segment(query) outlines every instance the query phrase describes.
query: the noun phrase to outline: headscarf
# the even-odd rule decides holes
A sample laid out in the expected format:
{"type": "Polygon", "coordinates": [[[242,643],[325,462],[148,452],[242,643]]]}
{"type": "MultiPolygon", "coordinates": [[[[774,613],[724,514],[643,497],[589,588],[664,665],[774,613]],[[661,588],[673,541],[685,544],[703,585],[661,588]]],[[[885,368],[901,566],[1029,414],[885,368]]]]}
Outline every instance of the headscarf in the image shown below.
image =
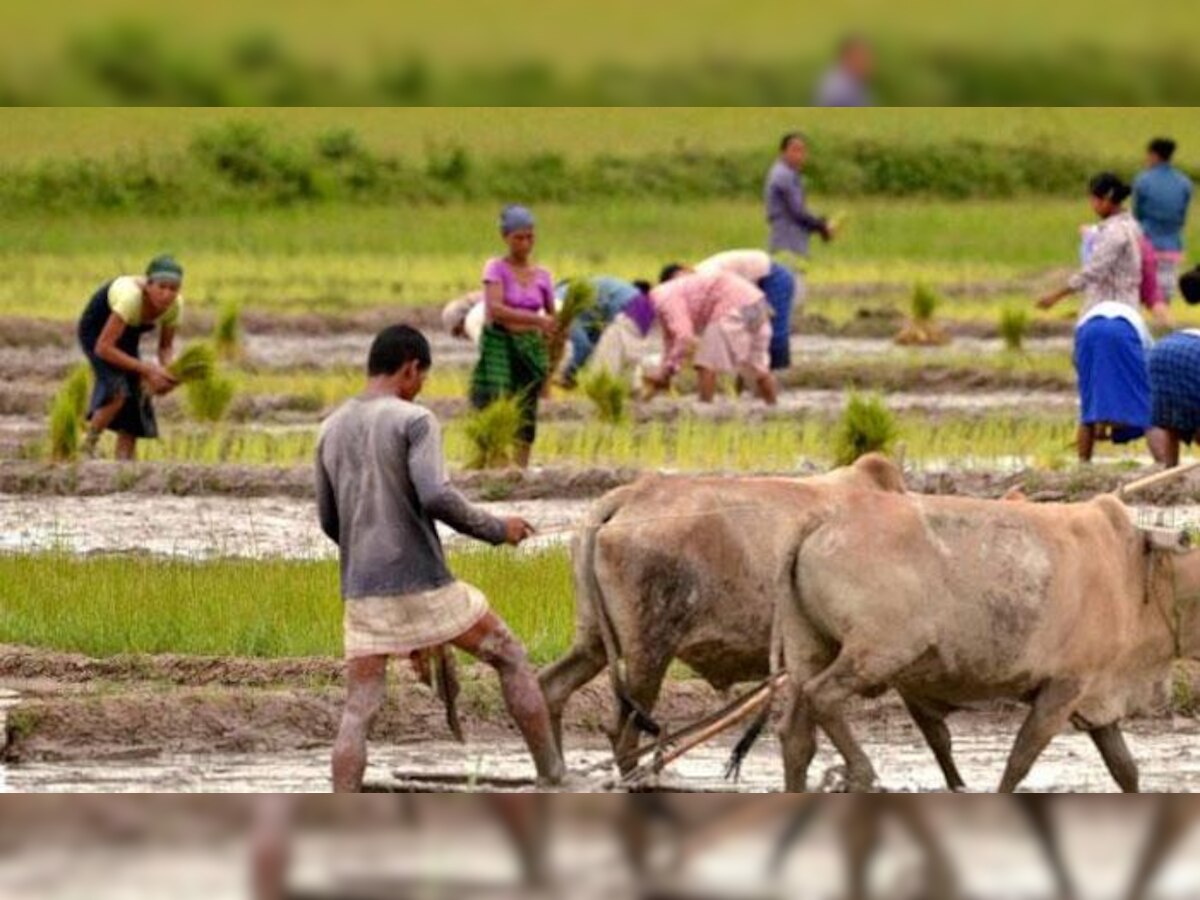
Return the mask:
{"type": "Polygon", "coordinates": [[[526,207],[514,204],[505,207],[502,211],[500,217],[500,227],[502,234],[506,236],[515,232],[534,228],[535,220],[531,211],[526,207]]]}
{"type": "Polygon", "coordinates": [[[177,284],[181,284],[183,277],[183,268],[171,255],[165,254],[156,257],[147,265],[146,276],[149,281],[177,284]]]}

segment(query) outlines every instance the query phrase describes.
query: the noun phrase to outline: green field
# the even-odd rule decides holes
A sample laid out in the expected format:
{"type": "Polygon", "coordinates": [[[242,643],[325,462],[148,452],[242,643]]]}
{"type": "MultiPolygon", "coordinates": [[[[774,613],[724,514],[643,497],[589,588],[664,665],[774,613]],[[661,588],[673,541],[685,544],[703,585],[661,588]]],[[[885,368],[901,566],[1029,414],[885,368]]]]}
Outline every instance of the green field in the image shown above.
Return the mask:
{"type": "MultiPolygon", "coordinates": [[[[280,657],[341,655],[341,610],[335,562],[286,562],[278,560],[190,562],[132,558],[81,558],[51,554],[22,555],[0,554],[0,641],[105,656],[123,653],[170,653],[280,657]]],[[[452,554],[451,565],[458,576],[484,590],[493,606],[522,637],[535,660],[543,663],[565,652],[573,632],[573,590],[566,550],[518,551],[475,549],[452,554]]]]}

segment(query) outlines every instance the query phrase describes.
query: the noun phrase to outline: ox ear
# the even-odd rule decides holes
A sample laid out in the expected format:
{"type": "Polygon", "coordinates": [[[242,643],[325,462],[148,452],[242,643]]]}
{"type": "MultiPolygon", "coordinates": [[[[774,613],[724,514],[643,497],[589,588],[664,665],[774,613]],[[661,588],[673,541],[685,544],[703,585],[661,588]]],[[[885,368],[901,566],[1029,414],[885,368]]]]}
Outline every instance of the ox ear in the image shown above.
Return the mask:
{"type": "Polygon", "coordinates": [[[1188,531],[1179,529],[1149,528],[1140,528],[1144,541],[1144,548],[1147,553],[1160,552],[1180,554],[1188,552],[1192,547],[1193,543],[1191,535],[1188,531]]]}

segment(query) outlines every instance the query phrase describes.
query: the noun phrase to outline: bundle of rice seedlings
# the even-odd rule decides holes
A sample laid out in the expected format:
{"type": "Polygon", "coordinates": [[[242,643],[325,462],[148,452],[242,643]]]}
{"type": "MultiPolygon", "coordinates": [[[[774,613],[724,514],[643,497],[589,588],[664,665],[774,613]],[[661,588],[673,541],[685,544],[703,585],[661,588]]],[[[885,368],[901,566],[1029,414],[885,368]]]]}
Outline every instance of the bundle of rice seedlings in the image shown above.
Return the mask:
{"type": "Polygon", "coordinates": [[[588,279],[577,278],[569,280],[564,298],[555,315],[557,328],[549,347],[550,373],[557,373],[564,357],[567,339],[571,327],[580,316],[594,308],[596,301],[596,295],[594,287],[588,279]]]}
{"type": "Polygon", "coordinates": [[[219,355],[225,359],[236,359],[240,357],[242,349],[242,333],[241,310],[240,304],[235,301],[228,301],[221,306],[214,325],[212,340],[219,355]]]}
{"type": "Polygon", "coordinates": [[[910,319],[904,326],[896,337],[896,344],[911,346],[940,346],[949,342],[949,337],[935,321],[935,314],[940,302],[936,293],[925,284],[917,284],[914,289],[910,310],[910,319]]]}
{"type": "Polygon", "coordinates": [[[889,452],[900,433],[895,416],[878,395],[863,396],[855,393],[850,396],[848,404],[837,425],[834,436],[834,458],[838,466],[850,465],[862,456],[872,452],[889,452]]]}
{"type": "Polygon", "coordinates": [[[1026,309],[1018,307],[1005,308],[1001,313],[999,324],[999,331],[1006,347],[1009,351],[1018,352],[1023,349],[1023,343],[1030,327],[1030,315],[1026,309]]]}
{"type": "Polygon", "coordinates": [[[78,419],[82,419],[86,414],[90,396],[91,387],[90,380],[90,367],[85,363],[80,363],[73,367],[69,373],[61,390],[69,397],[78,419]]]}
{"type": "Polygon", "coordinates": [[[74,460],[78,456],[79,448],[80,416],[77,410],[75,399],[65,387],[55,395],[50,406],[48,426],[51,459],[58,462],[74,460]]]}
{"type": "Polygon", "coordinates": [[[212,345],[206,342],[193,343],[184,349],[168,369],[169,374],[182,383],[205,380],[212,377],[216,364],[216,353],[212,345]]]}
{"type": "Polygon", "coordinates": [[[215,374],[211,377],[186,383],[187,404],[190,414],[198,421],[214,423],[222,419],[230,406],[235,392],[235,385],[231,379],[215,374]]]}
{"type": "Polygon", "coordinates": [[[481,469],[504,468],[512,463],[520,432],[522,416],[518,398],[514,396],[496,400],[483,409],[473,412],[466,420],[464,430],[472,448],[472,456],[468,463],[469,468],[481,469]]]}
{"type": "Polygon", "coordinates": [[[629,401],[631,397],[631,389],[628,382],[605,368],[588,372],[581,381],[582,390],[594,406],[598,420],[608,424],[619,424],[626,419],[629,401]]]}

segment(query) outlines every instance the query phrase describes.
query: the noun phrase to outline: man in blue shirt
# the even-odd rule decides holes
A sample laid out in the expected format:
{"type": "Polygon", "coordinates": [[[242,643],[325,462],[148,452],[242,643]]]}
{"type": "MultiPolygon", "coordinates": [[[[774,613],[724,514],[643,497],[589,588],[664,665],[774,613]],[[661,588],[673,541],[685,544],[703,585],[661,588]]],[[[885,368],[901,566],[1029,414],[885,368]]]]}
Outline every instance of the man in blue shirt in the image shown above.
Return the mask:
{"type": "Polygon", "coordinates": [[[1171,164],[1177,145],[1172,139],[1158,138],[1149,144],[1146,170],[1134,181],[1134,214],[1155,251],[1159,293],[1163,300],[1169,301],[1173,294],[1183,253],[1183,234],[1193,189],[1190,179],[1171,164]]]}
{"type": "Polygon", "coordinates": [[[769,251],[776,260],[793,271],[795,279],[794,309],[802,304],[805,289],[804,285],[802,263],[808,253],[811,234],[816,233],[825,241],[831,240],[835,232],[826,219],[812,213],[807,205],[801,172],[807,157],[807,143],[803,135],[796,131],[783,136],[780,146],[780,154],[768,173],[764,187],[764,201],[766,218],[769,225],[769,251]]]}

